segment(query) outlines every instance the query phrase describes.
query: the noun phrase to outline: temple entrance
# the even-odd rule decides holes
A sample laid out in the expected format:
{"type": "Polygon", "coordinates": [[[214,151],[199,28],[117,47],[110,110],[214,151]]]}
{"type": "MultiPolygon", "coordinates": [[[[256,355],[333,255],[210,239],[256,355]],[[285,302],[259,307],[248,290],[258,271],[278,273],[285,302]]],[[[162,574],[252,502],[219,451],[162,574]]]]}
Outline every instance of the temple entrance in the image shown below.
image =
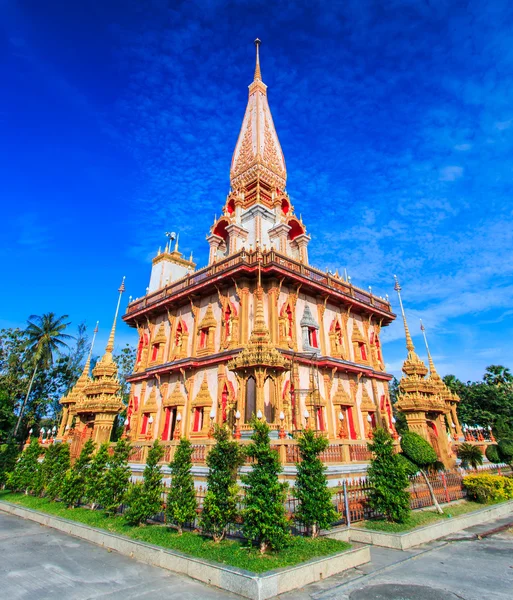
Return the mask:
{"type": "Polygon", "coordinates": [[[429,441],[436,453],[439,460],[441,461],[442,459],[439,443],[437,427],[431,420],[427,422],[428,425],[429,441]]]}
{"type": "Polygon", "coordinates": [[[87,440],[93,438],[94,426],[94,418],[84,423],[80,423],[73,436],[70,449],[70,456],[73,461],[79,456],[82,449],[87,440]]]}

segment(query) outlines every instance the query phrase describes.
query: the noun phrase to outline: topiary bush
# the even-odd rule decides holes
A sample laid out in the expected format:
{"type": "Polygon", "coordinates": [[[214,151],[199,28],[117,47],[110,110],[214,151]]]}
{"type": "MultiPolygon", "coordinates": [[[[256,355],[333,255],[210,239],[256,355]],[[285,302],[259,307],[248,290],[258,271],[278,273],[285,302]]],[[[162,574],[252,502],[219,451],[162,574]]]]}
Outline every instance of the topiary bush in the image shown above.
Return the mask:
{"type": "Polygon", "coordinates": [[[100,501],[100,497],[103,489],[105,479],[105,475],[109,458],[109,444],[106,442],[101,444],[93,457],[90,465],[85,474],[85,496],[88,502],[90,503],[93,510],[100,501]]]}
{"type": "Polygon", "coordinates": [[[242,448],[237,442],[230,439],[230,433],[226,426],[220,427],[216,424],[214,432],[216,443],[207,456],[206,462],[209,472],[207,479],[207,492],[204,500],[200,523],[202,530],[206,533],[211,534],[215,542],[219,542],[225,537],[229,524],[235,521],[237,514],[237,503],[239,491],[237,484],[237,471],[244,461],[244,454],[242,448]]]}
{"type": "Polygon", "coordinates": [[[403,453],[409,460],[422,469],[425,469],[438,461],[437,454],[430,444],[421,436],[417,433],[408,431],[403,434],[401,438],[401,448],[403,453]]]}
{"type": "Polygon", "coordinates": [[[56,449],[54,457],[53,469],[48,480],[46,481],[45,494],[50,500],[55,500],[60,497],[62,490],[64,480],[64,476],[70,467],[70,449],[67,443],[52,444],[56,449]]]}
{"type": "Polygon", "coordinates": [[[513,440],[509,439],[503,439],[499,441],[498,446],[499,452],[504,462],[511,463],[513,462],[513,440]]]}
{"type": "Polygon", "coordinates": [[[99,497],[99,501],[107,515],[114,515],[118,510],[124,498],[128,488],[131,473],[128,464],[128,458],[130,453],[131,447],[128,441],[124,439],[119,439],[115,446],[113,453],[109,457],[107,468],[103,477],[103,486],[99,497]]]}
{"type": "Polygon", "coordinates": [[[171,471],[171,486],[167,495],[166,508],[166,515],[168,522],[175,524],[180,535],[182,535],[184,523],[193,522],[196,516],[197,506],[196,495],[192,470],[192,457],[193,449],[190,441],[183,437],[176,448],[173,460],[168,464],[171,471]]]}
{"type": "Polygon", "coordinates": [[[409,477],[413,477],[419,473],[419,467],[413,463],[403,454],[397,454],[397,458],[399,462],[403,467],[407,476],[409,477]]]}
{"type": "Polygon", "coordinates": [[[254,417],[251,422],[254,431],[251,437],[252,442],[247,448],[247,456],[254,460],[251,471],[240,478],[245,486],[245,507],[243,513],[243,533],[250,542],[258,545],[262,554],[271,549],[277,551],[286,546],[290,539],[289,528],[286,516],[285,505],[287,484],[279,482],[279,474],[283,471],[277,450],[271,448],[269,433],[270,429],[267,423],[254,417]]]}
{"type": "Polygon", "coordinates": [[[374,431],[372,442],[368,443],[368,447],[373,455],[367,474],[370,486],[369,497],[369,505],[376,512],[384,515],[389,522],[403,523],[408,520],[410,513],[410,496],[408,491],[409,481],[405,470],[404,463],[394,451],[393,440],[389,433],[379,427],[374,431]]]}
{"type": "Polygon", "coordinates": [[[34,437],[29,445],[21,454],[13,470],[9,475],[7,479],[7,487],[13,491],[22,491],[26,494],[31,493],[40,494],[42,487],[42,467],[39,458],[46,451],[39,444],[38,439],[34,437]]]}
{"type": "Polygon", "coordinates": [[[485,474],[480,474],[476,475],[470,475],[463,478],[463,484],[467,491],[470,498],[482,503],[503,501],[513,499],[513,479],[499,475],[485,474]]]}
{"type": "Polygon", "coordinates": [[[134,484],[130,487],[125,500],[128,506],[124,516],[127,522],[131,525],[139,525],[146,522],[150,518],[161,512],[163,507],[162,494],[162,474],[161,469],[158,463],[164,457],[164,448],[156,439],[148,453],[146,464],[143,474],[143,482],[134,484]]]}
{"type": "Polygon", "coordinates": [[[78,458],[73,466],[66,472],[62,486],[61,493],[61,499],[68,507],[73,508],[80,504],[85,494],[87,473],[94,453],[95,445],[92,439],[88,439],[84,445],[78,458]]]}
{"type": "Polygon", "coordinates": [[[298,443],[300,462],[296,464],[297,470],[295,493],[299,503],[294,516],[297,521],[305,525],[312,537],[317,537],[321,529],[329,529],[338,516],[332,502],[332,495],[327,486],[326,468],[319,456],[329,445],[328,439],[323,436],[317,436],[312,429],[305,429],[298,438],[298,443]]]}
{"type": "Polygon", "coordinates": [[[498,445],[487,445],[485,453],[486,457],[490,462],[495,464],[502,463],[503,461],[498,445]]]}

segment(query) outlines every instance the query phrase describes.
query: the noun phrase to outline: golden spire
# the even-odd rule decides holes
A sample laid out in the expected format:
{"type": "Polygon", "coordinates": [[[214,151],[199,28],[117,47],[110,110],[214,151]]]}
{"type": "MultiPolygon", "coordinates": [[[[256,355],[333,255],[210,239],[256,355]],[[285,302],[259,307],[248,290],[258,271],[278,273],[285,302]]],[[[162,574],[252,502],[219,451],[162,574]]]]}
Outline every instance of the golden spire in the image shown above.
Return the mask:
{"type": "Polygon", "coordinates": [[[433,362],[430,352],[427,340],[427,338],[424,325],[423,324],[421,318],[420,321],[420,327],[423,334],[424,339],[427,352],[429,365],[430,373],[431,375],[436,374],[436,369],[433,362]]]}
{"type": "Polygon", "coordinates": [[[401,287],[399,283],[396,275],[394,275],[395,283],[394,288],[398,295],[401,311],[403,319],[406,338],[406,346],[408,351],[412,352],[415,350],[411,336],[409,330],[406,318],[401,296],[401,287]]]}
{"type": "Polygon", "coordinates": [[[259,56],[259,47],[261,43],[260,39],[256,38],[254,42],[256,47],[256,64],[254,76],[254,80],[262,80],[260,67],[259,56]]]}
{"type": "Polygon", "coordinates": [[[125,282],[125,275],[123,277],[121,285],[118,290],[119,296],[117,306],[113,323],[106,348],[106,353],[112,353],[114,348],[114,339],[117,319],[120,306],[121,298],[122,294],[125,290],[124,280],[125,282]]]}
{"type": "Polygon", "coordinates": [[[93,332],[93,336],[89,351],[88,356],[85,363],[82,375],[82,377],[84,376],[88,377],[89,376],[90,364],[96,336],[98,331],[99,320],[98,322],[97,320],[95,328],[93,332]]]}

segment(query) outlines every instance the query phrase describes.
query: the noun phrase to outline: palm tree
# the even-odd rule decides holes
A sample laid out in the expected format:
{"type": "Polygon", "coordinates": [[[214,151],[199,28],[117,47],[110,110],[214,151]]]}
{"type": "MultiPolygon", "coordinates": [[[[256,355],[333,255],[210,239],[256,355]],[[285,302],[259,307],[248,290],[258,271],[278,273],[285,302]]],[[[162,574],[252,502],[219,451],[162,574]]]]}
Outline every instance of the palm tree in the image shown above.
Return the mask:
{"type": "Polygon", "coordinates": [[[458,457],[461,461],[461,466],[464,468],[468,468],[469,466],[476,470],[478,466],[482,465],[483,461],[483,455],[479,447],[475,445],[468,443],[462,443],[459,447],[457,453],[458,457]]]}
{"type": "Polygon", "coordinates": [[[54,354],[59,354],[61,350],[68,347],[67,343],[63,340],[69,340],[74,338],[63,332],[69,324],[65,322],[69,315],[64,315],[60,317],[51,312],[41,316],[33,315],[29,317],[28,324],[25,333],[27,336],[27,348],[31,358],[34,368],[27,392],[20,411],[13,435],[15,437],[18,431],[26,404],[30,395],[37,372],[39,368],[48,368],[53,364],[54,354]]]}

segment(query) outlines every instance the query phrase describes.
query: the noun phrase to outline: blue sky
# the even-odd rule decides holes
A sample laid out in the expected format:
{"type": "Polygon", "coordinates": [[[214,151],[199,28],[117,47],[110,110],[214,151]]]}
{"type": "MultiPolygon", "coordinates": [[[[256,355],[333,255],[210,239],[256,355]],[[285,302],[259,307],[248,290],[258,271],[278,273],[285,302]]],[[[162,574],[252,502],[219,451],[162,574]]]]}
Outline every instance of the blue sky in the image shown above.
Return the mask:
{"type": "MultiPolygon", "coordinates": [[[[208,260],[205,236],[228,191],[230,161],[243,116],[254,65],[254,37],[260,37],[262,72],[288,169],[288,190],[312,237],[309,260],[319,268],[347,268],[355,284],[391,297],[397,310],[392,274],[399,275],[410,325],[419,353],[424,354],[418,320],[423,318],[438,371],[467,379],[479,379],[486,365],[501,363],[513,368],[513,75],[513,5],[506,0],[476,1],[298,1],[294,2],[189,0],[184,2],[114,0],[32,1],[0,0],[0,64],[3,84],[0,99],[0,193],[4,227],[0,253],[3,289],[0,299],[0,326],[22,325],[30,314],[67,313],[74,323],[100,321],[99,350],[106,342],[121,277],[126,274],[126,295],[141,296],[149,282],[150,262],[168,229],[179,231],[183,251],[192,251],[201,267],[208,260]]],[[[398,373],[405,354],[402,327],[398,319],[383,335],[388,370],[398,373]]],[[[117,344],[135,340],[133,332],[120,323],[117,344]]]]}

